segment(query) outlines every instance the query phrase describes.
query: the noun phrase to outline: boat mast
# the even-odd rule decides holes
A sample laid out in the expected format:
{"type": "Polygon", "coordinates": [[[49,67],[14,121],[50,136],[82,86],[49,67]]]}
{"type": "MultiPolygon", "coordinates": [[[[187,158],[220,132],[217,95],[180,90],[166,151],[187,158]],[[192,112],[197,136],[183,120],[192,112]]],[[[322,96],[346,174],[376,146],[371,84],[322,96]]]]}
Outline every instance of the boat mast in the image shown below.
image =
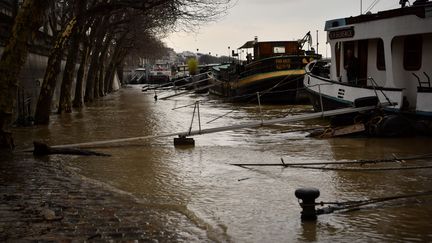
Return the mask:
{"type": "Polygon", "coordinates": [[[363,12],[362,9],[362,0],[360,0],[360,14],[361,16],[363,12]]]}

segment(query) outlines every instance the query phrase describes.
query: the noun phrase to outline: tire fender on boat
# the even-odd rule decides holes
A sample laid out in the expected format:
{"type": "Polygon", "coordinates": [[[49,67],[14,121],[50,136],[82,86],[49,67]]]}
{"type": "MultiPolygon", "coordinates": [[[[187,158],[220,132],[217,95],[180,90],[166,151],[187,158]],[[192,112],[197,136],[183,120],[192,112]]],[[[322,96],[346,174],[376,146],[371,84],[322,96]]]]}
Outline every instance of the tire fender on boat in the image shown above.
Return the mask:
{"type": "Polygon", "coordinates": [[[387,115],[383,117],[379,122],[375,122],[371,123],[369,130],[372,134],[371,135],[382,137],[404,137],[411,136],[415,135],[415,130],[412,122],[408,119],[400,115],[390,114],[392,115],[387,115]]]}

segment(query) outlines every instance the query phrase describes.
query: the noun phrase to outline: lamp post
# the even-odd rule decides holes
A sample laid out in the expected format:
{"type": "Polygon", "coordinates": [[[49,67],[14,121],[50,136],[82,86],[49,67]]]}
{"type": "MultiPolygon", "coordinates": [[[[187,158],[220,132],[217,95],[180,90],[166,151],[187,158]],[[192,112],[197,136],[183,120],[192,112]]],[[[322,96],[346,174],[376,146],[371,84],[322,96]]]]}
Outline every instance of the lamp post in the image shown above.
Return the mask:
{"type": "Polygon", "coordinates": [[[231,56],[230,50],[230,46],[228,46],[228,54],[229,52],[228,58],[228,62],[230,62],[231,56]]]}

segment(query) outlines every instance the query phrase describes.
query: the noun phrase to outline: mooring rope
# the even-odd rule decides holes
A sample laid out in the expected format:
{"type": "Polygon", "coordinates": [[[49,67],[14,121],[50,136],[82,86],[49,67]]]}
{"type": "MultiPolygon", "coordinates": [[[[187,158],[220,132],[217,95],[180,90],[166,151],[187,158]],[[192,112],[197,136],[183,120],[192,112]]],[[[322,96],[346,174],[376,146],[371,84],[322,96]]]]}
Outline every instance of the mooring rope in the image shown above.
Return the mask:
{"type": "Polygon", "coordinates": [[[323,167],[303,166],[285,166],[287,167],[303,169],[325,170],[328,171],[345,171],[354,172],[375,171],[387,171],[408,170],[428,169],[432,169],[432,166],[409,166],[393,167],[373,168],[356,168],[352,167],[346,168],[335,168],[323,167]]]}
{"type": "MultiPolygon", "coordinates": [[[[289,82],[284,83],[283,82],[290,77],[289,75],[272,87],[267,89],[262,92],[259,92],[260,97],[261,97],[268,94],[286,92],[291,91],[295,91],[302,90],[298,88],[294,89],[288,89],[284,91],[280,91],[274,92],[270,91],[278,87],[282,87],[292,82],[297,81],[303,78],[304,77],[300,77],[287,81],[289,82]]],[[[241,95],[227,98],[224,100],[230,100],[243,99],[249,97],[254,97],[245,103],[247,104],[251,104],[257,100],[258,98],[256,94],[247,94],[245,95],[241,95]]],[[[236,110],[231,110],[225,114],[217,117],[206,123],[208,124],[225,117],[230,114],[234,112],[236,110]]],[[[291,113],[292,109],[292,107],[289,112],[287,113],[291,113]]]]}
{"type": "Polygon", "coordinates": [[[209,124],[215,121],[225,117],[230,114],[236,111],[234,110],[232,110],[228,112],[213,119],[205,123],[208,124],[209,124]]]}
{"type": "MultiPolygon", "coordinates": [[[[165,137],[182,136],[193,136],[226,131],[230,131],[239,129],[252,128],[257,128],[265,126],[283,123],[295,122],[314,119],[321,117],[321,113],[312,113],[310,114],[303,114],[281,118],[266,120],[264,122],[260,121],[247,122],[241,124],[209,128],[192,131],[189,133],[181,132],[146,136],[123,138],[106,140],[72,144],[68,144],[52,146],[52,148],[83,147],[96,146],[109,144],[116,143],[121,143],[138,141],[165,137]]],[[[365,111],[375,109],[375,106],[367,106],[369,107],[348,108],[344,108],[325,112],[325,116],[332,116],[342,114],[365,111]]]]}
{"type": "MultiPolygon", "coordinates": [[[[432,191],[426,191],[422,192],[409,194],[384,197],[375,198],[363,200],[353,200],[342,202],[320,202],[310,206],[322,205],[321,206],[327,205],[331,205],[325,208],[317,209],[317,215],[323,214],[327,214],[342,210],[348,210],[357,209],[362,206],[379,203],[384,202],[401,199],[415,198],[417,197],[432,196],[432,191]]],[[[300,204],[303,206],[309,206],[306,204],[300,204]]]]}
{"type": "Polygon", "coordinates": [[[185,85],[180,86],[176,87],[175,84],[176,83],[180,82],[181,81],[187,81],[188,79],[192,79],[194,77],[198,77],[206,75],[208,75],[212,72],[206,72],[204,73],[198,74],[194,76],[185,77],[174,81],[169,82],[165,84],[162,84],[154,88],[155,89],[160,89],[160,88],[172,85],[177,88],[185,87],[185,85]]]}
{"type": "MultiPolygon", "coordinates": [[[[288,89],[280,91],[271,91],[274,89],[278,87],[282,87],[295,81],[297,81],[304,78],[303,77],[303,76],[290,80],[287,82],[283,83],[285,81],[292,76],[288,75],[282,80],[276,84],[274,86],[260,92],[260,96],[263,96],[269,94],[284,92],[291,91],[295,91],[303,89],[303,87],[301,88],[292,89],[288,89]],[[279,86],[282,82],[283,84],[280,86],[279,86]]],[[[235,100],[244,99],[249,97],[253,97],[254,98],[250,100],[245,103],[251,103],[256,101],[257,100],[256,93],[252,93],[254,94],[250,94],[240,95],[226,98],[223,100],[235,100]]]]}
{"type": "MultiPolygon", "coordinates": [[[[432,166],[425,165],[411,166],[388,167],[378,168],[357,168],[351,167],[347,168],[333,167],[323,167],[330,165],[347,165],[358,164],[361,166],[365,164],[391,163],[403,161],[418,160],[432,159],[432,154],[424,154],[422,155],[418,155],[402,157],[398,157],[394,156],[391,158],[368,160],[343,161],[325,162],[299,163],[286,163],[281,157],[281,163],[273,164],[231,164],[231,165],[243,167],[274,167],[272,166],[290,168],[308,169],[323,170],[346,171],[380,171],[403,170],[426,169],[432,168],[432,166]],[[319,167],[315,167],[318,165],[323,165],[319,167]]],[[[424,163],[432,163],[432,161],[421,161],[424,163]]]]}

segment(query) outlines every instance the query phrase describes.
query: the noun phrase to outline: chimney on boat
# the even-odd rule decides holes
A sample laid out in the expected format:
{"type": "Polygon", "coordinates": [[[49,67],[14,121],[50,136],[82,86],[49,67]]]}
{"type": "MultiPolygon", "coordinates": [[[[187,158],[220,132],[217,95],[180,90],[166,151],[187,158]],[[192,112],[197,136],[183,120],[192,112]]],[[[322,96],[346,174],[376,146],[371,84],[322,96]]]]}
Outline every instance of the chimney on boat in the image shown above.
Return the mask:
{"type": "Polygon", "coordinates": [[[255,36],[254,39],[255,44],[258,43],[258,36],[255,36]]]}

